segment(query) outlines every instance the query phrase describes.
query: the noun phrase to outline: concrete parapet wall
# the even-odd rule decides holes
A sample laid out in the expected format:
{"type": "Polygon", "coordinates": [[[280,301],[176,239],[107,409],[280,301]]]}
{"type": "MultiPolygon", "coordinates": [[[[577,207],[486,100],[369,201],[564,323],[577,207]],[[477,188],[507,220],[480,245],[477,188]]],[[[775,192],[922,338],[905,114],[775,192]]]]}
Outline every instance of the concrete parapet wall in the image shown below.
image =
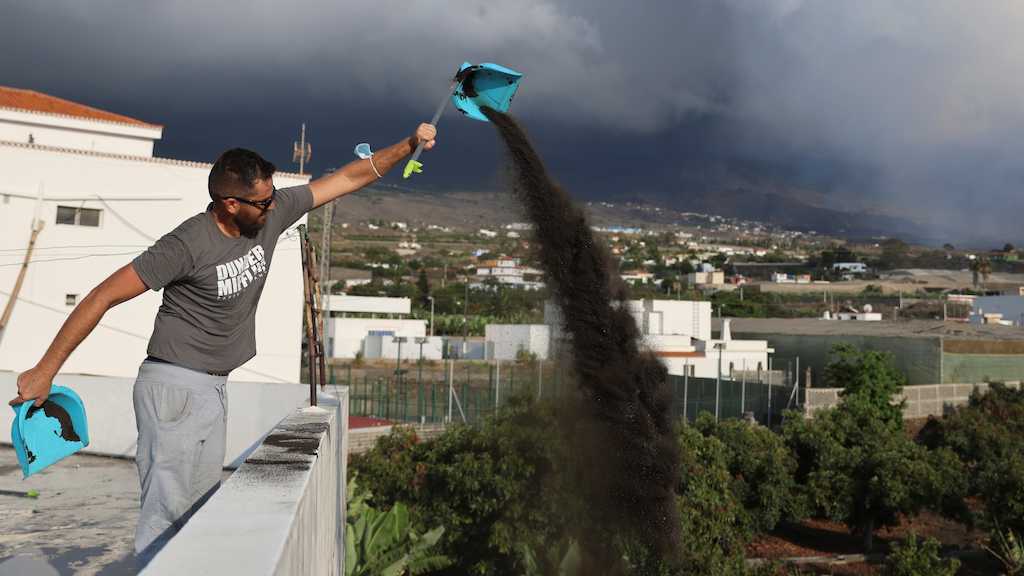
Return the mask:
{"type": "MultiPolygon", "coordinates": [[[[366,428],[354,429],[349,432],[349,454],[361,454],[373,448],[378,439],[391,433],[393,426],[378,426],[366,428]]],[[[445,424],[420,424],[418,425],[401,425],[413,428],[421,440],[434,439],[445,431],[445,424]]]]}
{"type": "MultiPolygon", "coordinates": [[[[968,404],[970,396],[974,390],[986,391],[990,385],[985,382],[980,383],[961,383],[906,386],[897,398],[906,400],[903,413],[905,419],[924,418],[930,416],[940,416],[949,412],[954,408],[968,404]]],[[[805,415],[812,416],[818,410],[836,407],[841,402],[840,388],[812,388],[806,390],[805,403],[805,415]]],[[[1005,382],[1006,387],[1019,389],[1021,385],[1020,381],[1005,382]]]]}
{"type": "MultiPolygon", "coordinates": [[[[86,409],[91,443],[83,452],[113,456],[134,458],[136,453],[137,431],[133,406],[133,378],[60,374],[54,380],[54,384],[71,388],[81,397],[86,409]]],[[[274,425],[295,409],[308,402],[309,386],[287,383],[247,382],[229,381],[227,385],[228,413],[225,466],[233,468],[241,464],[245,457],[274,425]]],[[[16,394],[17,372],[0,372],[0,389],[10,391],[7,396],[12,397],[16,394]]],[[[13,414],[12,410],[0,410],[0,429],[10,431],[13,414]]],[[[7,433],[0,436],[0,443],[9,444],[11,439],[7,433]]]]}
{"type": "Polygon", "coordinates": [[[321,394],[318,407],[295,411],[276,426],[259,447],[153,560],[142,573],[147,576],[190,574],[305,575],[336,575],[344,573],[346,501],[345,490],[348,433],[347,426],[348,405],[347,390],[341,390],[337,399],[321,394]]]}

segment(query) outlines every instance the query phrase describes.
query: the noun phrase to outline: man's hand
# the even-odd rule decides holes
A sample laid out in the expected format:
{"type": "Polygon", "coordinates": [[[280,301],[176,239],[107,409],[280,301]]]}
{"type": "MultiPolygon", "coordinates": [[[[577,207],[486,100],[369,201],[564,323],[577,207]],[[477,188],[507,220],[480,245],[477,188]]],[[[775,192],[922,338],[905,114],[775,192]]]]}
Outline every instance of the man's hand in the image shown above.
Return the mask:
{"type": "Polygon", "coordinates": [[[13,406],[21,404],[25,402],[35,400],[34,405],[37,407],[41,406],[47,398],[50,392],[52,383],[53,375],[37,366],[20,374],[17,381],[18,395],[8,403],[13,406]]]}
{"type": "Polygon", "coordinates": [[[410,155],[421,142],[426,150],[433,148],[436,143],[436,127],[427,123],[421,123],[410,137],[404,138],[395,144],[377,151],[371,159],[362,159],[351,162],[333,173],[311,182],[310,187],[313,197],[313,209],[343,196],[356,191],[375,181],[399,162],[410,155]]]}
{"type": "Polygon", "coordinates": [[[422,123],[417,128],[413,136],[414,145],[417,146],[422,142],[424,145],[424,149],[429,150],[436,144],[436,126],[426,123],[422,123]]]}

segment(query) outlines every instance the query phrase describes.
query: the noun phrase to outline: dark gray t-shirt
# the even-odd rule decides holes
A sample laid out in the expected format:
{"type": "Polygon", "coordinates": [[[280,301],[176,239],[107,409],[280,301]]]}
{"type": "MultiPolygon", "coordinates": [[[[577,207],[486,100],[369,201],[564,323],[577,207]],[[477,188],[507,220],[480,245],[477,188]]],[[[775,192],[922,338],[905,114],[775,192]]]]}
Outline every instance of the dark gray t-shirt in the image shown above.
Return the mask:
{"type": "Polygon", "coordinates": [[[155,291],[163,288],[163,296],[147,351],[149,355],[192,369],[211,372],[229,372],[255,356],[255,313],[279,236],[313,206],[313,198],[308,184],[277,190],[275,205],[268,213],[265,225],[254,238],[224,236],[210,211],[195,215],[161,238],[151,247],[132,261],[133,267],[147,287],[155,291]]]}

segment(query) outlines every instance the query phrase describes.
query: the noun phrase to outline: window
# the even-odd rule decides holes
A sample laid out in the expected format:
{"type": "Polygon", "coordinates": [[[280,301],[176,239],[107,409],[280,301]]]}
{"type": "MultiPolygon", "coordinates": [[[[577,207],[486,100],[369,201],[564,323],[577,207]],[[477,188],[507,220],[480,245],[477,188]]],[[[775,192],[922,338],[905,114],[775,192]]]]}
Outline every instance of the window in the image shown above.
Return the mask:
{"type": "Polygon", "coordinates": [[[102,211],[98,209],[64,206],[57,206],[56,224],[96,227],[100,226],[100,215],[102,211]]]}
{"type": "Polygon", "coordinates": [[[66,294],[66,306],[75,306],[77,302],[77,294],[66,294]]]}

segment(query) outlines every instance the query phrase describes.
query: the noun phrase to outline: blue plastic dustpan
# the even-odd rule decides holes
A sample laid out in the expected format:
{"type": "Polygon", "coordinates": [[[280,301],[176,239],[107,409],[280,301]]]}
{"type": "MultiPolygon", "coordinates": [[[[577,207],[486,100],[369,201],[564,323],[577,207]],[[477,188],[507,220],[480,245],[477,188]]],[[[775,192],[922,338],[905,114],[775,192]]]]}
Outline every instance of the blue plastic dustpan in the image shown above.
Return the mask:
{"type": "Polygon", "coordinates": [[[25,477],[30,476],[89,445],[88,430],[85,409],[80,397],[68,387],[52,386],[50,395],[41,407],[36,408],[31,401],[14,406],[15,416],[11,431],[12,442],[25,477]]]}
{"type": "Polygon", "coordinates": [[[464,61],[456,78],[462,77],[451,98],[455,107],[466,116],[483,121],[489,121],[481,111],[483,105],[503,113],[508,111],[523,74],[497,64],[487,63],[473,65],[464,61]]]}
{"type": "MultiPolygon", "coordinates": [[[[430,123],[436,125],[450,98],[456,108],[466,116],[481,121],[489,121],[480,108],[486,106],[503,113],[508,111],[523,75],[518,72],[497,64],[485,63],[474,65],[468,62],[464,62],[452,80],[449,91],[438,107],[430,123]]],[[[423,164],[418,160],[424,145],[421,141],[403,170],[403,178],[408,178],[415,173],[421,173],[423,164]]]]}

